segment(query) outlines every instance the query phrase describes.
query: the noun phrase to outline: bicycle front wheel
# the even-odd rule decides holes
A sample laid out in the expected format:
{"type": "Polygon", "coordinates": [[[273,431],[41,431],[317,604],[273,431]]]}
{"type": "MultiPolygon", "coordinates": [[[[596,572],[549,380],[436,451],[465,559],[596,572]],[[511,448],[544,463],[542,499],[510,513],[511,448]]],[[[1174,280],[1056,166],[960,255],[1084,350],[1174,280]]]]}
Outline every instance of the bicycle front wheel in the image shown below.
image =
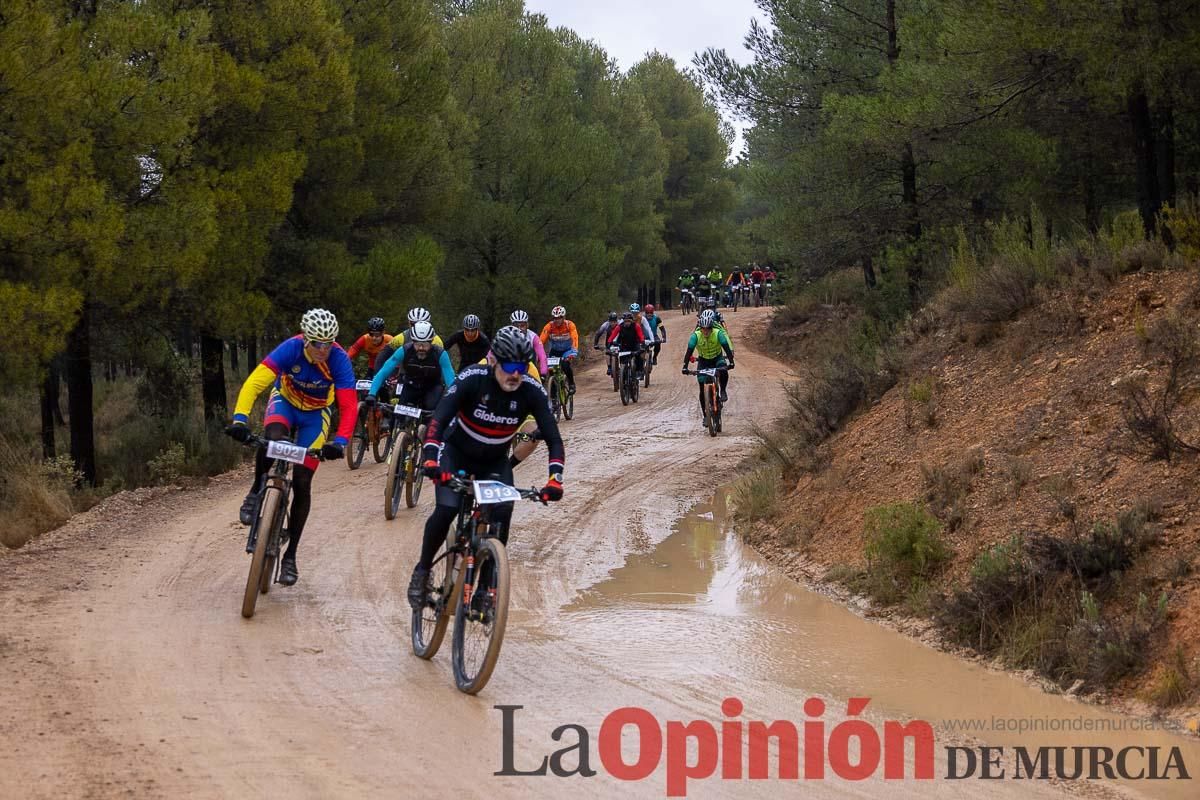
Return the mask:
{"type": "Polygon", "coordinates": [[[417,505],[424,479],[424,474],[419,467],[419,459],[421,448],[421,442],[417,437],[407,433],[404,450],[405,454],[405,503],[407,508],[412,508],[417,505]]]}
{"type": "Polygon", "coordinates": [[[349,445],[345,450],[345,459],[350,470],[355,470],[360,467],[368,445],[368,434],[365,420],[360,420],[356,426],[349,445]]]}
{"type": "Polygon", "coordinates": [[[254,615],[256,603],[266,566],[268,550],[272,533],[276,526],[276,516],[282,512],[280,491],[272,486],[266,489],[260,508],[260,512],[255,524],[257,528],[256,542],[244,591],[241,614],[248,619],[254,615]]]}
{"type": "Polygon", "coordinates": [[[460,598],[455,616],[455,626],[452,645],[452,663],[456,684],[459,690],[468,694],[476,694],[486,685],[497,663],[506,627],[510,586],[509,566],[505,548],[496,538],[484,538],[475,553],[475,567],[476,583],[469,604],[460,598]]]}
{"type": "Polygon", "coordinates": [[[570,421],[573,417],[574,411],[574,395],[568,393],[561,401],[561,406],[564,418],[570,421]]]}
{"type": "Polygon", "coordinates": [[[399,444],[392,448],[388,463],[388,478],[385,485],[384,509],[385,519],[392,520],[398,512],[404,490],[408,440],[411,434],[405,433],[401,436],[399,444]]]}
{"type": "Polygon", "coordinates": [[[715,437],[719,430],[719,420],[717,416],[719,412],[717,405],[715,384],[711,383],[707,385],[705,393],[705,416],[708,429],[711,437],[715,437]]]}

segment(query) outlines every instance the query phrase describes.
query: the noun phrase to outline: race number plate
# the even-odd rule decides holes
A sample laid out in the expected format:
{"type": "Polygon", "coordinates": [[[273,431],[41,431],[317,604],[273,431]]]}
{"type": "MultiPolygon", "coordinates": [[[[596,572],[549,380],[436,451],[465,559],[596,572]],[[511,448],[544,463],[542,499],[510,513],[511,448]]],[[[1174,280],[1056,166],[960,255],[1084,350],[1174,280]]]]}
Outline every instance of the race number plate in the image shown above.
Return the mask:
{"type": "Polygon", "coordinates": [[[561,360],[559,357],[547,357],[547,365],[552,368],[558,366],[561,360]]]}
{"type": "Polygon", "coordinates": [[[415,407],[404,405],[396,405],[394,413],[397,415],[401,415],[416,418],[420,417],[421,410],[415,407]]]}
{"type": "Polygon", "coordinates": [[[705,376],[715,377],[717,373],[717,369],[713,368],[709,368],[705,369],[701,369],[696,372],[701,375],[707,375],[705,376]]]}
{"type": "Polygon", "coordinates": [[[284,441],[269,441],[267,448],[267,458],[280,459],[296,464],[303,464],[307,454],[307,448],[284,441]]]}
{"type": "Polygon", "coordinates": [[[618,355],[620,356],[618,357],[624,358],[633,355],[633,351],[620,351],[618,355]]]}
{"type": "Polygon", "coordinates": [[[475,480],[473,484],[474,497],[477,503],[482,505],[512,502],[521,499],[520,493],[513,487],[498,481],[483,481],[475,480]]]}
{"type": "Polygon", "coordinates": [[[356,390],[363,391],[369,391],[372,386],[372,381],[368,380],[358,380],[356,383],[356,390]]]}

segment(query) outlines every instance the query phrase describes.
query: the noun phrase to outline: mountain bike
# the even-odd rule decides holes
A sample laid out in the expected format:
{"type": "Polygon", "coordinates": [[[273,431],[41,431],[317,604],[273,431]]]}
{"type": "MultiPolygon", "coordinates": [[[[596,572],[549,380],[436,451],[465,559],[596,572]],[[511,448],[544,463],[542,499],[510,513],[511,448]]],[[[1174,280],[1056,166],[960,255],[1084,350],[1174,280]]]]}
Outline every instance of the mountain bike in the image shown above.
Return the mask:
{"type": "Polygon", "coordinates": [[[258,595],[268,593],[271,586],[278,578],[280,553],[288,543],[287,523],[290,510],[291,464],[304,464],[306,456],[320,458],[319,451],[306,449],[289,440],[269,440],[253,434],[244,444],[249,447],[266,448],[268,458],[275,459],[272,467],[263,477],[256,518],[250,528],[246,548],[252,559],[244,590],[241,613],[244,618],[251,618],[254,614],[258,595]]]}
{"type": "Polygon", "coordinates": [[[417,407],[397,402],[393,409],[392,435],[397,441],[388,458],[388,477],[385,485],[384,500],[385,519],[392,520],[398,512],[402,495],[406,508],[412,508],[417,505],[424,480],[424,474],[419,467],[425,423],[432,415],[432,411],[425,411],[417,407]]]}
{"type": "Polygon", "coordinates": [[[644,388],[650,387],[650,377],[653,367],[653,343],[647,344],[643,362],[644,388]]]}
{"type": "Polygon", "coordinates": [[[557,421],[564,417],[568,420],[573,418],[574,407],[573,402],[574,397],[569,391],[564,370],[561,365],[561,358],[556,356],[547,356],[547,363],[550,371],[547,384],[547,393],[550,400],[551,407],[557,421]]]}
{"type": "MultiPolygon", "coordinates": [[[[349,469],[354,470],[360,467],[368,444],[371,446],[375,463],[381,463],[387,459],[392,445],[391,431],[382,424],[386,406],[366,407],[363,401],[370,390],[373,381],[360,379],[356,384],[359,401],[358,421],[350,442],[345,451],[345,458],[349,469]]],[[[388,382],[394,385],[394,381],[388,382]]]]}
{"type": "Polygon", "coordinates": [[[741,285],[733,285],[732,288],[729,304],[736,313],[740,304],[741,289],[741,285]]]}
{"type": "Polygon", "coordinates": [[[749,282],[744,282],[741,286],[741,306],[749,307],[751,303],[751,287],[749,282]]]}
{"type": "Polygon", "coordinates": [[[457,689],[468,694],[476,694],[486,685],[497,663],[506,627],[510,589],[510,573],[506,550],[490,517],[490,506],[520,499],[540,500],[538,489],[518,489],[499,481],[475,481],[461,471],[444,485],[461,495],[457,523],[449,532],[445,546],[433,563],[427,580],[424,601],[412,612],[411,639],[414,655],[427,660],[433,658],[442,643],[451,614],[455,619],[451,659],[457,689]]]}
{"type": "Polygon", "coordinates": [[[688,370],[687,374],[696,376],[703,390],[703,424],[709,432],[710,436],[715,437],[722,429],[722,407],[719,391],[719,373],[728,371],[730,367],[714,367],[695,370],[688,370]]]}
{"type": "Polygon", "coordinates": [[[772,303],[771,295],[772,285],[772,281],[766,281],[763,285],[763,297],[765,305],[770,306],[772,303]]]}
{"type": "Polygon", "coordinates": [[[639,381],[633,356],[635,355],[633,351],[622,351],[612,346],[609,350],[610,357],[615,355],[620,365],[620,396],[623,405],[627,405],[631,402],[638,403],[639,381]]]}
{"type": "Polygon", "coordinates": [[[688,314],[695,310],[695,298],[693,292],[688,289],[680,289],[681,297],[680,309],[682,314],[688,314]]]}
{"type": "Polygon", "coordinates": [[[755,282],[752,287],[753,298],[755,307],[759,307],[763,305],[763,299],[761,289],[761,283],[755,282]]]}

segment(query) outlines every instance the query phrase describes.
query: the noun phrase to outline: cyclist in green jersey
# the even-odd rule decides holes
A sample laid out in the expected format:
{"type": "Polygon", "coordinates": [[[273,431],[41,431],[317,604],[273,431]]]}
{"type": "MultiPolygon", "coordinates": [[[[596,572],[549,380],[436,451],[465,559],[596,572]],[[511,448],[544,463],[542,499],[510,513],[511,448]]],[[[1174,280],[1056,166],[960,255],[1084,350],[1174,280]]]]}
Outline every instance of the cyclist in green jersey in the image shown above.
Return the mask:
{"type": "MultiPolygon", "coordinates": [[[[724,329],[715,327],[715,313],[707,309],[699,315],[699,328],[692,333],[689,339],[683,363],[682,373],[687,375],[689,363],[694,351],[697,357],[697,369],[704,369],[716,367],[734,368],[734,355],[731,342],[724,329]]],[[[720,392],[720,399],[723,404],[728,401],[727,389],[728,373],[722,370],[719,374],[720,392]]],[[[703,410],[703,387],[701,387],[699,399],[703,410]]]]}

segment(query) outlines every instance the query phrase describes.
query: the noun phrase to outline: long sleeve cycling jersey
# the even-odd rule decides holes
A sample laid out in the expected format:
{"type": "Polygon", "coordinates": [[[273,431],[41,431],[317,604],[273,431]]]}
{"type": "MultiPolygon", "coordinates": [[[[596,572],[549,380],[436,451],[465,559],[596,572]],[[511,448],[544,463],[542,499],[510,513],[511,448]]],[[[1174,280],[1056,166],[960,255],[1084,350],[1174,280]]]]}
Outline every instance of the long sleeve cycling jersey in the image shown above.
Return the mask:
{"type": "MultiPolygon", "coordinates": [[[[402,347],[406,341],[406,336],[405,332],[401,332],[392,337],[388,345],[389,348],[394,351],[402,347]]],[[[445,345],[439,334],[433,337],[432,343],[445,349],[445,345]]]]}
{"type": "Polygon", "coordinates": [[[620,324],[610,320],[606,320],[596,331],[593,338],[593,347],[599,346],[601,340],[607,341],[608,334],[612,329],[620,324]]]}
{"type": "Polygon", "coordinates": [[[466,337],[465,331],[459,330],[446,339],[445,350],[449,351],[453,347],[457,346],[459,350],[459,370],[463,369],[484,359],[492,344],[486,334],[478,331],[474,341],[469,341],[466,337]]]}
{"type": "Polygon", "coordinates": [[[528,330],[527,334],[533,347],[539,372],[543,376],[548,375],[549,370],[545,348],[544,348],[540,337],[532,330],[528,330]]]}
{"type": "Polygon", "coordinates": [[[357,407],[354,372],[348,355],[339,344],[334,343],[325,362],[316,362],[309,359],[305,350],[303,334],[284,341],[268,354],[248,377],[239,391],[233,421],[246,424],[256,399],[262,392],[273,385],[283,399],[301,411],[314,411],[326,408],[337,401],[340,413],[339,426],[333,441],[343,446],[347,445],[355,423],[357,407]]]}
{"type": "Polygon", "coordinates": [[[662,319],[657,313],[644,317],[652,333],[651,339],[655,341],[667,342],[667,338],[664,324],[662,319]]]}
{"type": "Polygon", "coordinates": [[[640,327],[642,328],[645,339],[648,342],[653,342],[655,339],[654,329],[650,324],[649,320],[643,316],[640,321],[640,327]]]}
{"type": "Polygon", "coordinates": [[[741,270],[736,270],[731,273],[725,281],[726,285],[735,286],[739,286],[745,282],[745,275],[741,270]]]}
{"type": "Polygon", "coordinates": [[[423,387],[433,386],[440,381],[444,386],[450,386],[456,378],[448,356],[443,348],[433,344],[424,358],[418,355],[414,346],[410,344],[398,350],[378,369],[373,381],[370,394],[378,396],[388,377],[398,370],[402,380],[423,387]]]}
{"type": "Polygon", "coordinates": [[[560,354],[572,349],[578,351],[579,344],[577,327],[571,320],[549,321],[543,328],[539,337],[546,351],[560,354]]]}
{"type": "Polygon", "coordinates": [[[563,442],[546,394],[539,381],[525,374],[516,391],[506,392],[494,378],[492,368],[486,365],[474,365],[463,370],[439,402],[427,430],[425,441],[426,459],[439,456],[443,443],[450,443],[470,460],[491,463],[506,457],[508,446],[523,420],[529,415],[534,416],[541,438],[547,445],[550,478],[562,481],[565,458],[563,442]]]}
{"type": "Polygon", "coordinates": [[[611,345],[616,344],[622,351],[636,351],[639,345],[646,341],[643,327],[635,324],[625,325],[621,324],[615,326],[609,331],[607,344],[611,345]]]}
{"type": "Polygon", "coordinates": [[[374,370],[377,355],[389,345],[393,337],[388,334],[383,334],[381,342],[377,345],[372,341],[370,334],[362,334],[351,346],[347,351],[347,355],[352,362],[360,353],[365,353],[368,357],[368,365],[374,370]]]}

